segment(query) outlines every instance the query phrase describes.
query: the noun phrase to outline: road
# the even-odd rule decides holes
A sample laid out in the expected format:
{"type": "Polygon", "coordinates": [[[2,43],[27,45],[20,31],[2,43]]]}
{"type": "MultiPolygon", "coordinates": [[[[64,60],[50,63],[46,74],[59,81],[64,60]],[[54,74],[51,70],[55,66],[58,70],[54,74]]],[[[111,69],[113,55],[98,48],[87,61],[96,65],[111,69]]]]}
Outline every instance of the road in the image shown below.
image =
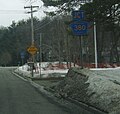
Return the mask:
{"type": "Polygon", "coordinates": [[[36,91],[34,87],[33,87],[28,83],[24,81],[13,75],[10,69],[3,68],[1,69],[0,70],[0,114],[70,114],[69,110],[68,110],[64,108],[59,105],[58,105],[50,100],[49,100],[37,91],[36,91]]]}
{"type": "Polygon", "coordinates": [[[56,102],[52,99],[47,97],[36,89],[29,83],[25,81],[24,81],[17,77],[13,74],[12,73],[12,69],[10,68],[0,68],[0,114],[103,114],[95,111],[93,111],[87,107],[87,109],[76,105],[63,102],[64,106],[57,102],[56,102]],[[66,104],[67,106],[67,107],[65,106],[66,104]]]}

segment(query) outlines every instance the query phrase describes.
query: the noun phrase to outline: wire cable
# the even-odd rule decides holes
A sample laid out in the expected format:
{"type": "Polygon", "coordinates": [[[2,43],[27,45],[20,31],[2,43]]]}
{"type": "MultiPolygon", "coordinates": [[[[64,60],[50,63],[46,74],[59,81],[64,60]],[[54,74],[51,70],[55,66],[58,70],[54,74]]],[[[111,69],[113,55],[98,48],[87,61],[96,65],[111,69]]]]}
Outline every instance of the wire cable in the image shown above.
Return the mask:
{"type": "Polygon", "coordinates": [[[0,10],[0,14],[25,14],[25,11],[23,10],[0,10]]]}

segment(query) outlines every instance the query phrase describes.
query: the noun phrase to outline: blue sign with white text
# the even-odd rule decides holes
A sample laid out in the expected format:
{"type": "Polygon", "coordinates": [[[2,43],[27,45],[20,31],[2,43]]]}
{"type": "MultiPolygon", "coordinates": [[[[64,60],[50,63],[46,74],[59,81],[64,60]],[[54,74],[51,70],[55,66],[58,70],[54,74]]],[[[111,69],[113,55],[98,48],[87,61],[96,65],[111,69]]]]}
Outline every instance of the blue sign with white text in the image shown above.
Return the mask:
{"type": "Polygon", "coordinates": [[[74,11],[72,12],[72,16],[74,21],[79,21],[84,19],[84,11],[82,10],[78,10],[80,11],[74,11]]]}
{"type": "Polygon", "coordinates": [[[20,53],[21,58],[24,59],[25,57],[25,52],[24,51],[20,53]]]}
{"type": "Polygon", "coordinates": [[[79,36],[82,35],[86,35],[88,31],[88,23],[84,21],[80,22],[76,21],[77,22],[72,22],[74,23],[70,24],[70,28],[71,27],[74,34],[79,36]]]}

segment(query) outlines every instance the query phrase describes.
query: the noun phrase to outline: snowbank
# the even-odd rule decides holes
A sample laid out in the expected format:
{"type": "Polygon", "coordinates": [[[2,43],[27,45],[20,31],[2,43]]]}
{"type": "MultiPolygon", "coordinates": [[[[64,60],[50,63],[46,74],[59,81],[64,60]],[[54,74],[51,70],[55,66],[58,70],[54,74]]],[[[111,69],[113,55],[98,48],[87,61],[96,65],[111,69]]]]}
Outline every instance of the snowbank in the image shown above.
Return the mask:
{"type": "Polygon", "coordinates": [[[52,89],[55,89],[56,95],[62,97],[69,97],[74,99],[85,103],[93,106],[99,109],[109,112],[109,114],[120,114],[120,82],[119,84],[120,78],[120,68],[113,69],[109,70],[96,69],[92,70],[86,69],[72,68],[74,69],[70,69],[64,81],[61,81],[58,85],[54,86],[51,86],[52,89]]]}
{"type": "MultiPolygon", "coordinates": [[[[38,63],[37,65],[39,73],[34,71],[34,77],[39,77],[41,72],[43,77],[47,77],[51,75],[48,74],[54,74],[55,72],[58,77],[58,73],[62,75],[59,76],[65,76],[65,79],[56,85],[51,85],[51,88],[55,90],[55,95],[59,96],[60,97],[66,97],[74,99],[85,103],[93,106],[102,110],[109,112],[109,114],[120,114],[120,67],[114,68],[106,68],[88,69],[72,68],[68,71],[69,70],[65,68],[65,69],[56,68],[56,64],[58,64],[57,62],[52,64],[47,62],[45,62],[41,64],[41,70],[38,63]],[[66,76],[64,75],[67,74],[66,76]]],[[[24,66],[18,68],[17,71],[17,72],[22,73],[27,76],[31,76],[31,71],[28,69],[30,69],[28,65],[24,65],[24,66]]]]}
{"type": "MultiPolygon", "coordinates": [[[[65,67],[59,68],[59,64],[58,63],[60,62],[52,62],[54,63],[46,62],[42,62],[41,65],[38,63],[35,64],[36,69],[32,72],[34,72],[34,76],[35,78],[39,78],[40,76],[40,75],[44,78],[51,76],[49,77],[54,76],[58,77],[56,76],[60,77],[58,76],[62,77],[65,77],[66,73],[67,75],[68,69],[67,70],[66,65],[65,63],[62,63],[63,67],[64,65],[65,67]],[[53,74],[55,75],[52,75],[53,74]]],[[[19,68],[14,71],[20,73],[18,74],[23,74],[23,76],[31,77],[31,71],[32,73],[30,66],[29,67],[26,63],[25,65],[18,67],[19,68]]]]}

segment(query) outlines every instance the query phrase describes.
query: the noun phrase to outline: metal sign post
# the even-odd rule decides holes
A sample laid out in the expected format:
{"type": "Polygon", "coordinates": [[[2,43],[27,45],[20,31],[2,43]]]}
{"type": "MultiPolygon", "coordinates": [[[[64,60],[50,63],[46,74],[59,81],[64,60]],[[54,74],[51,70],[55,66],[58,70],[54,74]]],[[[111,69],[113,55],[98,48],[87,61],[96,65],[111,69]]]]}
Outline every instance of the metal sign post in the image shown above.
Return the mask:
{"type": "Polygon", "coordinates": [[[28,62],[28,66],[29,65],[31,69],[31,74],[33,78],[34,75],[33,71],[34,63],[35,62],[28,62]]]}
{"type": "Polygon", "coordinates": [[[41,47],[41,51],[39,48],[40,59],[39,65],[40,67],[40,79],[42,76],[41,72],[42,68],[41,70],[42,64],[42,34],[40,34],[40,43],[39,47],[40,49],[41,47]]]}
{"type": "Polygon", "coordinates": [[[99,67],[98,66],[97,55],[97,47],[96,34],[96,24],[94,20],[94,40],[95,52],[95,68],[99,67]]]}
{"type": "Polygon", "coordinates": [[[81,36],[83,35],[79,36],[80,44],[80,61],[81,67],[83,70],[83,58],[82,45],[82,40],[83,36],[81,36]]]}

